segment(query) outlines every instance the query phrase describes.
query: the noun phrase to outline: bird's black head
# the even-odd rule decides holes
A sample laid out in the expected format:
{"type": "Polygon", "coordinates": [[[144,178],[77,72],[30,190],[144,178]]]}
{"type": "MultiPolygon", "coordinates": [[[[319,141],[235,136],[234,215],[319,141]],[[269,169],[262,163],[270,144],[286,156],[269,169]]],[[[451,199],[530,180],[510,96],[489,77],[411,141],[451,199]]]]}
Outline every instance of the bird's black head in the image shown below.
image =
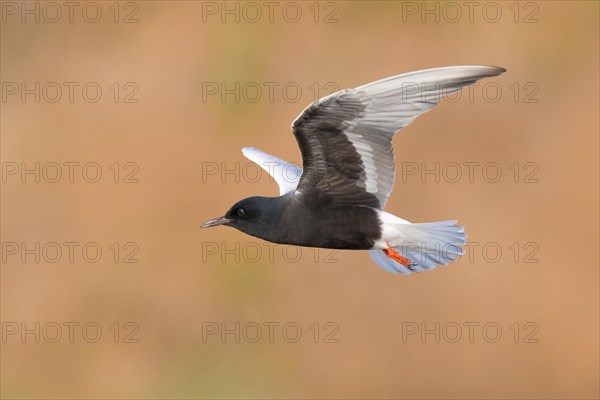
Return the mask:
{"type": "Polygon", "coordinates": [[[227,225],[254,236],[262,237],[261,232],[268,228],[268,224],[278,210],[279,198],[259,197],[257,196],[244,199],[236,203],[228,210],[224,216],[207,221],[200,227],[205,228],[220,225],[227,225]]]}

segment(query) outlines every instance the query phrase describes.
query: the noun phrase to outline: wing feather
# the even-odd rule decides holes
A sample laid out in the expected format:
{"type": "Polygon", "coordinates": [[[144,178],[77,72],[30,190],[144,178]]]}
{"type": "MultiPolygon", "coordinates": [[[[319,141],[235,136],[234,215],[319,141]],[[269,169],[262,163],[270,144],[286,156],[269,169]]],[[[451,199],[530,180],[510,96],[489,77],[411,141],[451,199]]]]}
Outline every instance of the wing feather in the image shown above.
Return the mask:
{"type": "Polygon", "coordinates": [[[295,190],[302,174],[302,169],[296,165],[266,153],[258,149],[250,147],[242,148],[242,152],[245,157],[254,162],[270,174],[277,183],[280,190],[280,196],[295,190]]]}
{"type": "Polygon", "coordinates": [[[424,70],[390,77],[351,89],[342,90],[312,103],[292,122],[292,130],[298,142],[302,154],[304,171],[297,188],[302,194],[319,202],[337,205],[364,205],[383,209],[393,189],[395,172],[393,150],[391,142],[395,133],[412,122],[419,116],[435,107],[441,98],[475,82],[479,79],[498,75],[504,72],[503,68],[487,66],[459,66],[424,70]]]}

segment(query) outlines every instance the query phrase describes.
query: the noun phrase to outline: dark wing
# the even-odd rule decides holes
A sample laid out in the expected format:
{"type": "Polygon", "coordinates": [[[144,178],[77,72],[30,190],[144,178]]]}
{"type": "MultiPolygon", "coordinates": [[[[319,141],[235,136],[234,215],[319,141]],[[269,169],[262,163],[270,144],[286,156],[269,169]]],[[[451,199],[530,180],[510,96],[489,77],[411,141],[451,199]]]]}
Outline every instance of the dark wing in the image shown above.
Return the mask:
{"type": "Polygon", "coordinates": [[[413,121],[417,117],[435,107],[441,98],[481,79],[501,74],[506,69],[489,66],[457,66],[425,70],[395,76],[374,82],[352,89],[342,90],[312,103],[292,122],[292,130],[298,142],[303,157],[303,171],[296,192],[303,200],[338,206],[351,205],[364,205],[383,209],[393,189],[395,169],[391,140],[396,132],[413,121]]]}

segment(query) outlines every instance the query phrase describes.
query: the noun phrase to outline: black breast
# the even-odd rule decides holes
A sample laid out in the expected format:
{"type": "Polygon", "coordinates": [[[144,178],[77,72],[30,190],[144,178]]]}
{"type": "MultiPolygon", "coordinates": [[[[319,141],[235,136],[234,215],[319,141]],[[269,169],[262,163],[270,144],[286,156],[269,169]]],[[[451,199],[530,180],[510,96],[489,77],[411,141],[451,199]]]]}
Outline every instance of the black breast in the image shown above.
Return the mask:
{"type": "Polygon", "coordinates": [[[376,241],[381,237],[381,228],[376,210],[372,208],[363,206],[328,207],[318,208],[308,208],[292,203],[287,205],[280,216],[280,223],[275,230],[264,239],[278,243],[312,247],[340,249],[371,249],[376,241]]]}

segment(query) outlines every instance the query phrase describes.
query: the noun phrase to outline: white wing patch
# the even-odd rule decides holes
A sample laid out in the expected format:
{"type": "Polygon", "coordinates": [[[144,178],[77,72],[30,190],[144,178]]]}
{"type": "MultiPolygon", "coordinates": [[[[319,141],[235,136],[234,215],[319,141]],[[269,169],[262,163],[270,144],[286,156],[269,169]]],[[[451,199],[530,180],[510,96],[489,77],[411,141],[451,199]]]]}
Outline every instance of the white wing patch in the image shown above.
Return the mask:
{"type": "Polygon", "coordinates": [[[295,190],[302,174],[302,169],[296,165],[283,160],[279,158],[266,153],[258,149],[250,147],[242,148],[242,152],[245,157],[254,162],[270,174],[271,177],[275,180],[279,187],[281,196],[295,190]]]}
{"type": "Polygon", "coordinates": [[[365,140],[360,140],[364,137],[362,135],[350,132],[344,132],[344,133],[352,143],[353,146],[360,156],[364,169],[366,175],[365,190],[370,193],[378,193],[378,183],[377,179],[378,177],[376,164],[374,160],[374,151],[371,145],[365,140]]]}

